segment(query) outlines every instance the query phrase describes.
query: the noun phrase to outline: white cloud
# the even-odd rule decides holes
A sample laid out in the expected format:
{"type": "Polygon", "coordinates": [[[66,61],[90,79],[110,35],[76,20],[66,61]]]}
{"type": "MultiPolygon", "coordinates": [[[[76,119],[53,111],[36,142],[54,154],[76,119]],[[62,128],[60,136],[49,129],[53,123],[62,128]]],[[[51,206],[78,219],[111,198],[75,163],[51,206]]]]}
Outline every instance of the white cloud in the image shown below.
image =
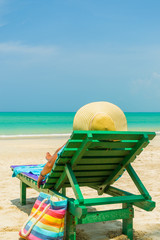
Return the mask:
{"type": "Polygon", "coordinates": [[[0,0],[0,28],[6,25],[7,25],[6,18],[5,20],[5,15],[8,14],[9,10],[8,4],[8,0],[0,0]]]}
{"type": "Polygon", "coordinates": [[[159,74],[156,72],[155,71],[152,75],[152,78],[155,79],[159,79],[160,81],[160,74],[159,74]]]}
{"type": "Polygon", "coordinates": [[[1,22],[0,24],[0,28],[8,24],[4,23],[1,22]]]}
{"type": "Polygon", "coordinates": [[[132,80],[131,87],[131,93],[134,95],[142,94],[154,97],[160,97],[159,88],[160,90],[160,73],[154,72],[153,72],[150,77],[146,78],[140,78],[133,81],[132,80]]]}
{"type": "Polygon", "coordinates": [[[2,7],[9,1],[6,0],[0,0],[0,6],[2,7]]]}
{"type": "Polygon", "coordinates": [[[52,55],[57,53],[58,48],[55,46],[45,46],[41,45],[37,46],[25,45],[18,42],[8,42],[6,43],[0,43],[0,53],[9,54],[22,54],[33,55],[31,54],[40,55],[52,55]]]}

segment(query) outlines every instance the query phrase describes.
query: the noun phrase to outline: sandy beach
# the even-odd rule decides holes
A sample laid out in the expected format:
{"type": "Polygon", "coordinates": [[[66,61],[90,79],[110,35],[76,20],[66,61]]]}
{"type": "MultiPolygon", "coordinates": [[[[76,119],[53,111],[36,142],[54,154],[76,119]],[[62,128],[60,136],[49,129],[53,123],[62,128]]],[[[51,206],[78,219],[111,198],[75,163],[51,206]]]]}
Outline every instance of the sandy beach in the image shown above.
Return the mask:
{"type": "MultiPolygon", "coordinates": [[[[45,153],[48,151],[52,153],[68,139],[65,137],[56,137],[58,138],[24,139],[0,139],[0,161],[1,165],[0,170],[1,181],[0,190],[0,239],[5,240],[16,240],[20,239],[18,233],[21,227],[26,220],[39,193],[32,189],[27,189],[27,205],[21,207],[19,199],[20,183],[17,178],[12,178],[12,172],[9,165],[28,164],[34,164],[45,163],[45,153]]],[[[149,239],[160,240],[160,173],[160,135],[157,135],[135,161],[132,165],[136,171],[149,192],[156,203],[156,208],[151,212],[147,212],[135,207],[134,228],[134,239],[151,240],[149,239]]],[[[114,221],[110,222],[83,225],[77,226],[77,239],[88,240],[99,240],[116,239],[118,240],[127,239],[121,232],[121,221],[114,221]]],[[[129,179],[126,171],[123,176],[115,185],[123,189],[132,192],[138,191],[130,181],[126,181],[129,179]]],[[[81,188],[86,198],[91,196],[96,197],[97,195],[96,191],[86,188],[81,188]]],[[[74,195],[73,194],[70,189],[67,189],[67,193],[69,197],[74,195]]],[[[100,209],[105,209],[105,207],[101,205],[100,209]]]]}

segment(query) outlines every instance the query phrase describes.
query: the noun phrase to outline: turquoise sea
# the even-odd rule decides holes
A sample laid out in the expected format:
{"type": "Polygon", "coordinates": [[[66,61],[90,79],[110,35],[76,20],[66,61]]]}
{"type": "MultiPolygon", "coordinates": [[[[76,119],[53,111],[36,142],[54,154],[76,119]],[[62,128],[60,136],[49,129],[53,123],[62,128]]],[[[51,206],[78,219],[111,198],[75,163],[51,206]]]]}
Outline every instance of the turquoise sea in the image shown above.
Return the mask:
{"type": "MultiPolygon", "coordinates": [[[[70,134],[72,130],[73,119],[75,114],[74,112],[40,112],[32,113],[34,112],[29,113],[15,112],[0,112],[0,138],[16,137],[31,136],[29,137],[42,136],[58,136],[70,134]]],[[[144,113],[140,112],[136,113],[131,113],[127,112],[125,114],[127,118],[128,126],[128,130],[147,131],[155,131],[160,133],[160,112],[148,113],[144,113]]]]}

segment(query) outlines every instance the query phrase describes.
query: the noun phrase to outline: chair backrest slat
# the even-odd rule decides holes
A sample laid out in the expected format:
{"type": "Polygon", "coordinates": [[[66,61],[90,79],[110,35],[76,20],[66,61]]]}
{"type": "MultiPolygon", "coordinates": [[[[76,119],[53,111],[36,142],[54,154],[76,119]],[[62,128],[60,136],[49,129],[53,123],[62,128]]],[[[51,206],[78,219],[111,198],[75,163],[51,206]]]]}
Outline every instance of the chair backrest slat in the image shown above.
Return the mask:
{"type": "MultiPolygon", "coordinates": [[[[116,141],[105,141],[93,140],[89,148],[89,149],[100,148],[100,149],[107,148],[130,148],[134,147],[137,142],[137,140],[131,140],[127,141],[129,140],[124,141],[126,140],[116,141]]],[[[81,145],[83,140],[69,140],[67,146],[66,144],[66,149],[71,148],[79,148],[81,145]]]]}
{"type": "MultiPolygon", "coordinates": [[[[65,147],[60,156],[56,161],[50,174],[44,185],[44,188],[53,188],[65,170],[65,165],[66,163],[70,164],[79,185],[82,186],[88,186],[101,185],[108,177],[112,176],[112,172],[116,170],[127,156],[130,156],[137,144],[143,137],[147,135],[150,140],[154,138],[155,134],[154,132],[122,132],[88,131],[74,131],[72,134],[71,139],[69,139],[65,147]],[[77,158],[78,152],[84,153],[77,159],[76,165],[72,166],[73,159],[77,158]],[[84,140],[87,145],[84,152],[82,151],[84,144],[84,140]],[[89,135],[89,140],[87,140],[88,138],[89,135]],[[86,142],[89,141],[89,144],[86,142]]],[[[63,184],[64,187],[69,186],[68,177],[63,184]]],[[[143,149],[139,149],[136,153],[137,156],[143,149]]],[[[124,171],[123,165],[120,173],[121,175],[124,171]]],[[[132,157],[132,161],[136,158],[132,157]]]]}
{"type": "MultiPolygon", "coordinates": [[[[97,157],[118,156],[126,156],[129,152],[129,150],[128,149],[124,150],[126,149],[121,150],[117,149],[117,150],[108,149],[104,150],[96,149],[94,150],[88,150],[84,153],[83,157],[94,157],[92,156],[97,157]]],[[[62,158],[69,157],[73,157],[77,150],[75,148],[75,152],[74,150],[69,151],[67,150],[68,151],[63,151],[62,158]]]]}

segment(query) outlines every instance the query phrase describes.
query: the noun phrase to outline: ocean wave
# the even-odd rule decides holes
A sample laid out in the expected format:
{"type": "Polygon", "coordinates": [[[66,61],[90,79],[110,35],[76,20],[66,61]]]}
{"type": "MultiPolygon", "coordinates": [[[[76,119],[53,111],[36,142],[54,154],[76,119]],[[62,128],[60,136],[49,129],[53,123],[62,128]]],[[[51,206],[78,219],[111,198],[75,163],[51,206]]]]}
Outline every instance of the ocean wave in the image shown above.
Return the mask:
{"type": "Polygon", "coordinates": [[[61,137],[70,137],[71,133],[57,133],[55,134],[34,134],[22,135],[24,134],[18,135],[0,135],[0,139],[19,139],[34,138],[52,138],[56,137],[54,138],[61,137]]]}
{"type": "MultiPolygon", "coordinates": [[[[20,139],[35,138],[55,138],[59,137],[57,138],[64,137],[70,137],[71,135],[71,133],[56,133],[54,134],[25,134],[15,135],[17,134],[13,135],[0,135],[0,140],[5,139],[20,139]]],[[[160,131],[156,131],[156,135],[160,135],[160,131]]]]}

